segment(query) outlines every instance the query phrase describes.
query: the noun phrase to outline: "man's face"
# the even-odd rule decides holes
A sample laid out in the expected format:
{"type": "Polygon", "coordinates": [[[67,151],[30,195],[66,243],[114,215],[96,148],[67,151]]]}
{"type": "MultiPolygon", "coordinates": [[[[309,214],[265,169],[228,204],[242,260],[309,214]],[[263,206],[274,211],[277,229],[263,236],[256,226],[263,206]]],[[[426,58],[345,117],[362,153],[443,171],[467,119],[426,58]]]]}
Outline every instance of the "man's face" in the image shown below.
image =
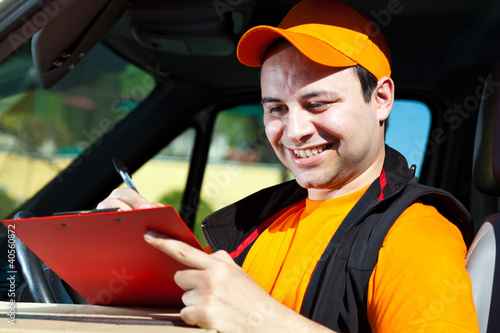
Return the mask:
{"type": "Polygon", "coordinates": [[[360,82],[353,68],[333,68],[320,65],[309,60],[288,43],[278,47],[269,53],[262,66],[261,79],[262,101],[264,109],[264,122],[267,136],[279,159],[293,174],[298,183],[303,187],[309,189],[309,198],[318,200],[345,194],[367,186],[380,174],[384,155],[383,126],[377,113],[376,97],[367,104],[363,98],[360,82]]]}

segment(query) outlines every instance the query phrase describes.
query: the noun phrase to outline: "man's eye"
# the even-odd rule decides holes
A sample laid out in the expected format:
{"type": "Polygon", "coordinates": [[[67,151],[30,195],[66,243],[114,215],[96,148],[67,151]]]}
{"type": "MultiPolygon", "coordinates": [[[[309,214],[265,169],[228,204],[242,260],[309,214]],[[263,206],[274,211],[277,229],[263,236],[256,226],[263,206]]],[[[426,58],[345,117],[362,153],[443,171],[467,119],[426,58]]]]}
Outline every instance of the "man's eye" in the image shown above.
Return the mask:
{"type": "Polygon", "coordinates": [[[278,113],[283,112],[286,108],[283,106],[271,106],[269,109],[270,113],[278,113]]]}
{"type": "Polygon", "coordinates": [[[310,103],[308,107],[310,110],[317,111],[321,111],[327,109],[330,104],[331,103],[310,103]]]}

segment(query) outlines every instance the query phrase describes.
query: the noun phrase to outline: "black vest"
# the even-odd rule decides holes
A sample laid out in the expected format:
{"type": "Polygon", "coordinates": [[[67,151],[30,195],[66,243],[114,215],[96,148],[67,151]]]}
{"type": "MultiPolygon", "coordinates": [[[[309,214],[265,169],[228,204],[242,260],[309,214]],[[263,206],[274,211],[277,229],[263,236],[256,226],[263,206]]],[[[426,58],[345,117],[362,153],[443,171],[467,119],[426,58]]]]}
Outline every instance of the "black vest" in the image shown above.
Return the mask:
{"type": "MultiPolygon", "coordinates": [[[[301,310],[301,314],[325,326],[340,332],[371,332],[367,317],[367,296],[369,279],[378,259],[378,254],[387,233],[393,224],[405,209],[418,200],[425,204],[435,206],[441,214],[456,225],[461,231],[467,246],[472,242],[473,229],[468,212],[455,198],[445,191],[419,184],[414,174],[414,168],[408,169],[406,160],[397,152],[386,145],[386,157],[382,174],[372,184],[346,217],[332,238],[315,269],[307,289],[301,310]]],[[[260,191],[216,212],[205,219],[202,224],[205,235],[209,244],[214,251],[221,249],[228,251],[240,266],[253,243],[260,233],[268,227],[282,211],[306,197],[308,192],[299,186],[294,180],[260,191]]]]}

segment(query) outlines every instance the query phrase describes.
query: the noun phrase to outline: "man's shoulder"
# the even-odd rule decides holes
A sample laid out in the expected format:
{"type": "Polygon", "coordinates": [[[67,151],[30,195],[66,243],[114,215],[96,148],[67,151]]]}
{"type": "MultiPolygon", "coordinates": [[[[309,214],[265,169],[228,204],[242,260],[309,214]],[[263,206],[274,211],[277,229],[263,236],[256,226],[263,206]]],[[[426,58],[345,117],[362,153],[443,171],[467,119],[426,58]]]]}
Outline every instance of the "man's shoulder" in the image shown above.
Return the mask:
{"type": "Polygon", "coordinates": [[[426,235],[432,233],[448,234],[462,237],[461,233],[457,226],[440,213],[436,207],[417,201],[408,207],[395,222],[388,234],[394,233],[397,230],[406,233],[417,233],[426,235]]]}
{"type": "Polygon", "coordinates": [[[424,214],[434,213],[432,215],[441,221],[444,220],[448,220],[460,230],[468,247],[473,240],[473,228],[470,214],[462,203],[450,193],[442,189],[420,184],[417,182],[409,182],[408,187],[409,191],[414,191],[419,194],[415,201],[405,212],[406,216],[410,216],[410,213],[414,213],[417,216],[425,216],[424,214]],[[418,203],[423,204],[420,206],[413,206],[418,203]]]}

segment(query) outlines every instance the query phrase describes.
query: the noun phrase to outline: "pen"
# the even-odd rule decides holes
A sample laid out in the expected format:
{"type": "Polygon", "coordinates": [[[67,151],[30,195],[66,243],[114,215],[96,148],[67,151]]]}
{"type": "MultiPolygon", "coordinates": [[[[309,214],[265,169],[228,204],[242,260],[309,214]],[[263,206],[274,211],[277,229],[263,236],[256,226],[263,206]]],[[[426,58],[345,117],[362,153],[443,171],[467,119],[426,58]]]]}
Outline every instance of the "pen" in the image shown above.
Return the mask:
{"type": "Polygon", "coordinates": [[[130,188],[134,190],[138,193],[139,193],[137,189],[133,183],[130,175],[127,168],[120,160],[115,157],[112,160],[115,167],[115,168],[123,180],[126,185],[130,188]]]}

